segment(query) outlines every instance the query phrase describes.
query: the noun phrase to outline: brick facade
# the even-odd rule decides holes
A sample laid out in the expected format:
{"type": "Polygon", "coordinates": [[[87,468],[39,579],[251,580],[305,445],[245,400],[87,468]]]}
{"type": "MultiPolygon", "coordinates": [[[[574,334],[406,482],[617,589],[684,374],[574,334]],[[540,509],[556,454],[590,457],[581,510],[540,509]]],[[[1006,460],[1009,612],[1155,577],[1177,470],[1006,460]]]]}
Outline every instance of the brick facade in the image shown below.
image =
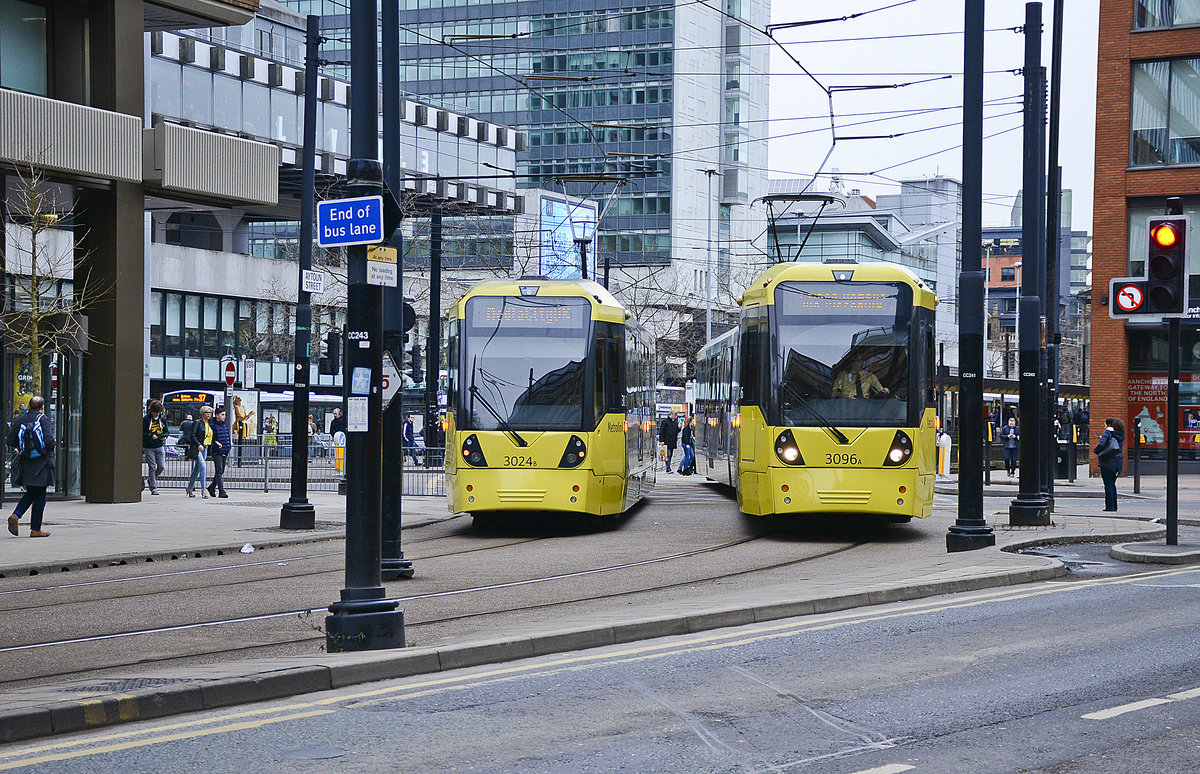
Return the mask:
{"type": "MultiPolygon", "coordinates": [[[[1124,321],[1111,319],[1106,301],[1110,278],[1128,275],[1128,208],[1130,200],[1140,197],[1163,199],[1168,196],[1200,194],[1200,167],[1130,169],[1131,62],[1135,60],[1200,55],[1200,27],[1133,32],[1135,0],[1100,0],[1099,22],[1093,232],[1091,351],[1091,427],[1100,430],[1106,417],[1116,417],[1127,423],[1128,401],[1129,350],[1124,321]]],[[[1095,457],[1091,459],[1093,475],[1098,475],[1095,457]]]]}

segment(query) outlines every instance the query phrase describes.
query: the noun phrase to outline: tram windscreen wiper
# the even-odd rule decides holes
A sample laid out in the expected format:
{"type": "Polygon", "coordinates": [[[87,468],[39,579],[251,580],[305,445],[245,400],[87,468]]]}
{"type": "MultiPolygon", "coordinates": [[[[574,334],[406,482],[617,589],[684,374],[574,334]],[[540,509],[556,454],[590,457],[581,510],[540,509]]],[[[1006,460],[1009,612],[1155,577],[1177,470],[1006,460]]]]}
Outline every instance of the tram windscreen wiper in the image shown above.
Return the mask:
{"type": "Polygon", "coordinates": [[[509,433],[520,447],[527,447],[528,443],[498,412],[483,395],[476,385],[475,381],[477,370],[477,359],[473,364],[471,382],[469,390],[473,400],[477,398],[480,404],[493,416],[501,430],[509,433]]]}
{"type": "Polygon", "coordinates": [[[831,431],[842,444],[849,444],[849,438],[845,435],[827,419],[805,398],[786,381],[781,381],[781,387],[787,391],[799,401],[803,407],[809,411],[825,428],[831,431]]]}

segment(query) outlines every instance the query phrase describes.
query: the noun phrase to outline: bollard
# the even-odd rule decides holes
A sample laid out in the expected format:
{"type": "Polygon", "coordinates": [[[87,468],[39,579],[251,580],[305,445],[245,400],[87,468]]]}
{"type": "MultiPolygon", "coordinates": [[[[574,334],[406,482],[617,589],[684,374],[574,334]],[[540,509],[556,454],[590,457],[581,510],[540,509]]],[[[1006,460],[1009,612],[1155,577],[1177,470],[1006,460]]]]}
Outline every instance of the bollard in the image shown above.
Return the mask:
{"type": "Polygon", "coordinates": [[[1078,460],[1078,426],[1073,423],[1070,426],[1070,438],[1071,440],[1069,452],[1069,482],[1074,482],[1076,477],[1078,460]]]}
{"type": "Polygon", "coordinates": [[[1135,418],[1134,425],[1134,450],[1132,462],[1134,485],[1133,492],[1139,495],[1141,490],[1140,483],[1140,465],[1141,445],[1144,441],[1140,425],[1140,418],[1135,418]]]}

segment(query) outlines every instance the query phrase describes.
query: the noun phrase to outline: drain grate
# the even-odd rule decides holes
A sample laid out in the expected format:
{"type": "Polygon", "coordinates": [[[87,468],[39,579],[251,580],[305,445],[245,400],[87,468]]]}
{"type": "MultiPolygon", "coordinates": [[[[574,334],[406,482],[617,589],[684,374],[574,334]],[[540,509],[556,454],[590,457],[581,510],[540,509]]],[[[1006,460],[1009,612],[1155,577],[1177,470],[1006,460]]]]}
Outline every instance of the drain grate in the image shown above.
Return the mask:
{"type": "Polygon", "coordinates": [[[152,688],[167,685],[194,682],[194,680],[187,678],[167,678],[136,677],[115,679],[84,685],[70,685],[62,686],[60,690],[71,692],[103,693],[107,692],[122,693],[147,688],[152,688]]]}
{"type": "MultiPolygon", "coordinates": [[[[290,534],[300,532],[306,533],[312,531],[305,529],[295,530],[276,527],[256,527],[254,528],[245,528],[242,532],[283,533],[290,534]]],[[[321,521],[315,521],[313,530],[324,531],[343,530],[345,527],[345,522],[321,521]]]]}

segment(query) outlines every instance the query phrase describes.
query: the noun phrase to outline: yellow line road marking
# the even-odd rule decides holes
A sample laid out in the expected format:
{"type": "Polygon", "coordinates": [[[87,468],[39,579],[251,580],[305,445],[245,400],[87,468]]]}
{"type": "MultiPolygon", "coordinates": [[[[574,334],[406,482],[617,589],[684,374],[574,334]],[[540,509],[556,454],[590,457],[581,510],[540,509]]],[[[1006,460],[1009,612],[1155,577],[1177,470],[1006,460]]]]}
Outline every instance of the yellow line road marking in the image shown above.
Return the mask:
{"type": "Polygon", "coordinates": [[[132,749],[167,742],[196,738],[228,732],[253,729],[271,724],[331,714],[337,710],[312,710],[306,712],[233,724],[216,728],[202,729],[146,739],[103,746],[0,763],[0,771],[99,754],[132,749]]]}
{"type": "Polygon", "coordinates": [[[300,703],[267,709],[257,709],[225,714],[210,718],[167,724],[148,729],[127,731],[66,741],[59,741],[25,749],[0,751],[0,759],[5,758],[17,757],[59,749],[63,749],[152,734],[224,722],[241,718],[312,708],[314,704],[300,703]]]}

